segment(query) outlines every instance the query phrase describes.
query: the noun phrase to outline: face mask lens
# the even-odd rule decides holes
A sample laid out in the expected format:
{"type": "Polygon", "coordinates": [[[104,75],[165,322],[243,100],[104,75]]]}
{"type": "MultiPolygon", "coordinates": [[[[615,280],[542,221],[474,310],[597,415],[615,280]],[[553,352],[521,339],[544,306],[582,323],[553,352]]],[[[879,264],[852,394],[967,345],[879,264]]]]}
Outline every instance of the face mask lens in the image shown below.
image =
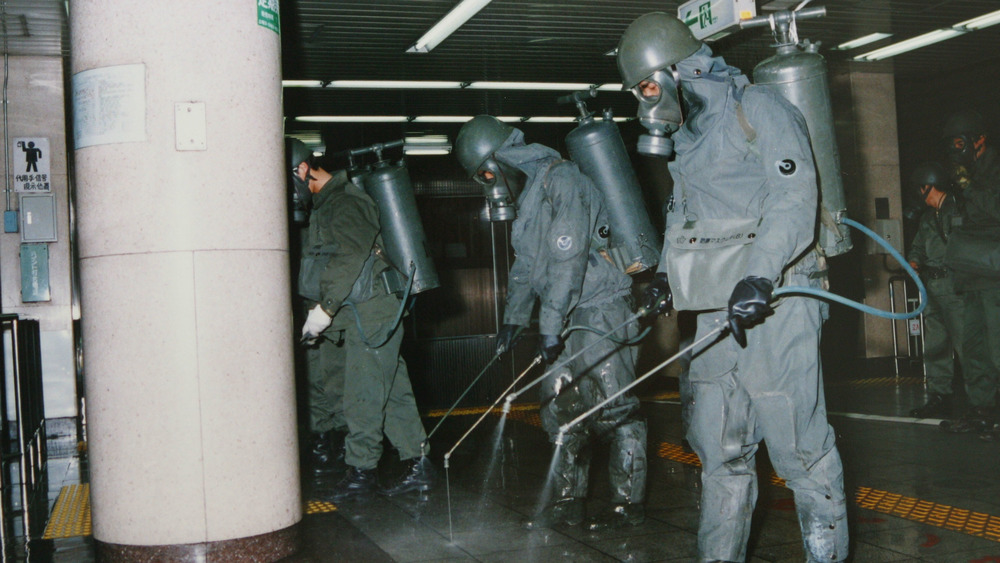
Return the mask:
{"type": "Polygon", "coordinates": [[[485,186],[493,186],[496,182],[496,176],[490,172],[485,170],[479,170],[473,179],[478,183],[485,186]]]}
{"type": "Polygon", "coordinates": [[[663,91],[661,85],[653,81],[647,80],[640,83],[635,89],[635,96],[641,101],[649,103],[655,103],[659,101],[663,91]]]}

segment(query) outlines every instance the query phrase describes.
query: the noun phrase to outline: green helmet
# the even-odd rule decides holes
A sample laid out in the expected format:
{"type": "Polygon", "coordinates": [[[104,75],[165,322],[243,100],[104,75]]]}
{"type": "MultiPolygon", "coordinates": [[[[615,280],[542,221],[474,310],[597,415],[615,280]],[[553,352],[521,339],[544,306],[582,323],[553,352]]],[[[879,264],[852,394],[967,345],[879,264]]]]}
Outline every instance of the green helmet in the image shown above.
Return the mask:
{"type": "Polygon", "coordinates": [[[943,165],[937,162],[924,162],[915,167],[910,177],[911,183],[919,190],[928,185],[936,187],[942,191],[946,191],[950,182],[949,174],[943,165]]]}
{"type": "Polygon", "coordinates": [[[496,150],[500,148],[514,130],[512,126],[502,123],[493,116],[481,115],[475,117],[463,126],[456,137],[455,148],[456,157],[461,165],[471,177],[476,175],[481,166],[496,150]]]}
{"type": "Polygon", "coordinates": [[[313,155],[312,151],[299,139],[291,137],[285,137],[286,151],[286,155],[289,160],[289,170],[296,169],[301,162],[309,162],[313,155]]]}
{"type": "Polygon", "coordinates": [[[985,133],[985,121],[982,115],[978,111],[972,110],[960,110],[949,117],[946,121],[942,129],[942,137],[948,138],[962,136],[966,136],[971,138],[985,133]]]}
{"type": "Polygon", "coordinates": [[[622,35],[617,52],[617,62],[625,89],[631,89],[658,70],[664,69],[681,61],[696,52],[703,43],[696,38],[688,27],[675,16],[662,12],[653,12],[642,16],[633,21],[622,35]]]}

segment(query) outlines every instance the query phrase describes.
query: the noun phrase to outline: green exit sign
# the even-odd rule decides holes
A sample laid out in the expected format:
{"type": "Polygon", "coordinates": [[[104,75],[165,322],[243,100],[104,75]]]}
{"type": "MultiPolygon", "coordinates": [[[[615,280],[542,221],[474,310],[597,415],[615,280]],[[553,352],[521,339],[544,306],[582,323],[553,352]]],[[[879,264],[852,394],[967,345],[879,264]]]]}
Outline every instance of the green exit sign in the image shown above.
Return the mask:
{"type": "Polygon", "coordinates": [[[738,29],[740,20],[756,17],[756,8],[754,0],[692,0],[679,6],[678,11],[678,16],[692,31],[696,38],[707,41],[715,40],[729,34],[738,29]]]}

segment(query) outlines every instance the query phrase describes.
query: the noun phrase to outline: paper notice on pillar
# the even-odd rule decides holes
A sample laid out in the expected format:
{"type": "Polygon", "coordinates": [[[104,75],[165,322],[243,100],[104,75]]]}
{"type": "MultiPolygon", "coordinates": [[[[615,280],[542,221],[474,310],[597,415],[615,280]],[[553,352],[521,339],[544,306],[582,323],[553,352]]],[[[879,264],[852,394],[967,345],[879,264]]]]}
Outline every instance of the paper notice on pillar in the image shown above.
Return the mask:
{"type": "Polygon", "coordinates": [[[74,74],[72,81],[75,149],[96,145],[146,141],[145,65],[140,64],[103,67],[74,74]]]}
{"type": "Polygon", "coordinates": [[[16,192],[51,192],[50,164],[49,139],[42,137],[23,138],[19,137],[14,139],[11,156],[12,170],[14,176],[16,192]]]}

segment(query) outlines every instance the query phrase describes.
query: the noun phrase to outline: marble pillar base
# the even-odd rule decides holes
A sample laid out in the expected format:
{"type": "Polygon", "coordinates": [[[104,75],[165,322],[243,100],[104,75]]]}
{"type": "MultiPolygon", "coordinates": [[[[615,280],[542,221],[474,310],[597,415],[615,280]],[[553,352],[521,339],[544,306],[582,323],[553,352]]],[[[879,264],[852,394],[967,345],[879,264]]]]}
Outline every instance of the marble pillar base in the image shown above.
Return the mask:
{"type": "Polygon", "coordinates": [[[265,534],[243,538],[195,544],[163,545],[148,546],[116,544],[96,541],[97,560],[107,563],[127,563],[150,562],[165,563],[224,562],[228,563],[251,562],[273,562],[289,557],[299,549],[300,523],[287,528],[265,534]]]}

